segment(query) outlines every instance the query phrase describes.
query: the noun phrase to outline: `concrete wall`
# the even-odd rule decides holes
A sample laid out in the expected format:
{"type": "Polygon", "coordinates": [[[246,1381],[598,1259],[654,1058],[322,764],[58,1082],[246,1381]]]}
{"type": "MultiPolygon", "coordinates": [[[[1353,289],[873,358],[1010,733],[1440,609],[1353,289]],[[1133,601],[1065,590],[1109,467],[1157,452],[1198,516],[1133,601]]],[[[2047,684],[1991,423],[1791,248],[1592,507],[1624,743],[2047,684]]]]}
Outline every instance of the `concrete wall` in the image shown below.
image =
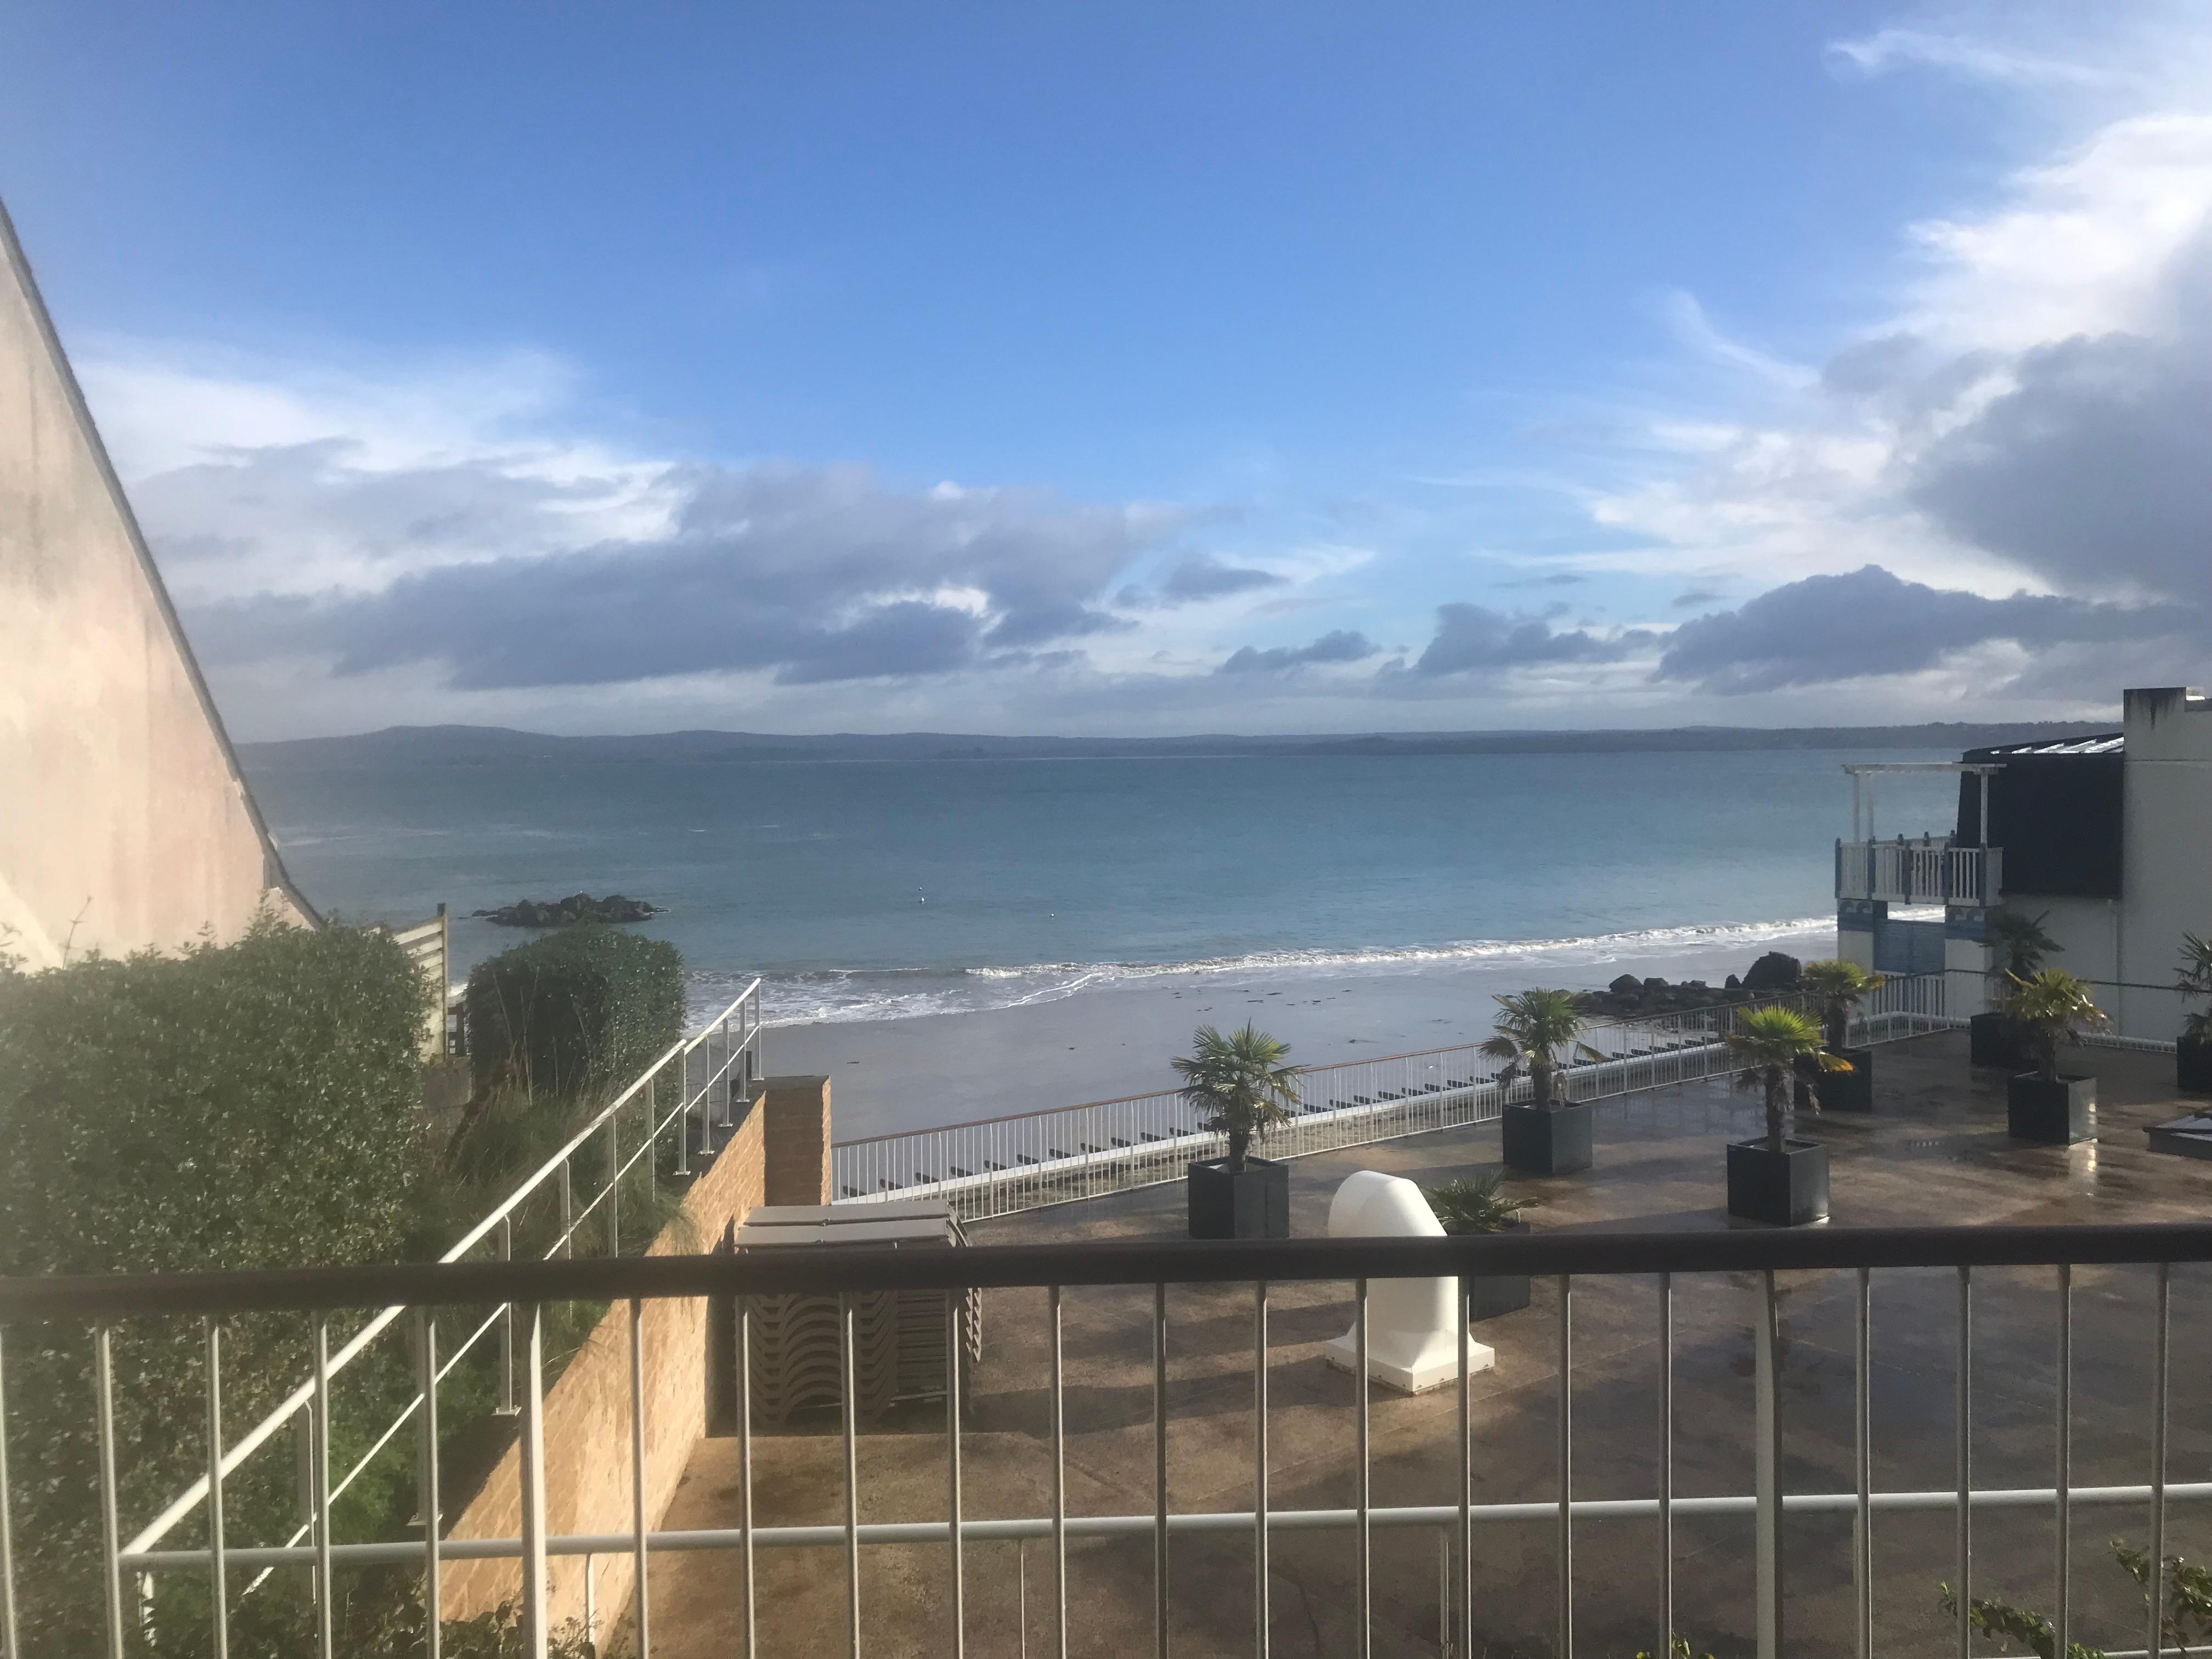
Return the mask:
{"type": "Polygon", "coordinates": [[[2182,934],[2212,933],[2212,698],[2179,689],[2130,690],[2125,693],[2122,895],[2118,899],[2022,896],[2008,903],[2031,915],[2042,915],[2046,931],[2064,948],[2051,963],[2086,980],[2120,1035],[2172,1041],[2188,1007],[2169,989],[2177,973],[2182,934]]]}
{"type": "MultiPolygon", "coordinates": [[[[2107,951],[2116,953],[2120,970],[2114,977],[2140,986],[2168,987],[2175,977],[2183,933],[2212,933],[2212,698],[2179,688],[2128,690],[2124,698],[2124,890],[2107,924],[2107,951]]],[[[2107,1006],[2124,1034],[2170,1040],[2178,1034],[2184,1005],[2168,991],[2124,988],[2112,994],[2107,1006]]]]}
{"type": "MultiPolygon", "coordinates": [[[[611,1308],[547,1394],[544,1406],[547,1525],[551,1534],[628,1532],[633,1525],[629,1307],[611,1308]]],[[[825,1077],[770,1078],[729,1142],[686,1194],[680,1215],[649,1248],[649,1255],[713,1250],[729,1227],[761,1205],[824,1202],[829,1183],[830,1080],[825,1077]]],[[[665,1299],[644,1304],[642,1323],[647,1526],[659,1525],[708,1420],[707,1301],[665,1299]]],[[[512,1447],[478,1493],[447,1530],[449,1538],[518,1537],[520,1532],[520,1452],[512,1447]]],[[[520,1595],[520,1564],[509,1560],[459,1563],[447,1568],[442,1585],[446,1617],[468,1618],[520,1595]]],[[[627,1553],[587,1559],[601,1633],[614,1631],[634,1588],[633,1562],[627,1553]]],[[[556,1557],[550,1562],[548,1609],[555,1626],[585,1615],[586,1557],[556,1557]]]]}
{"type": "Polygon", "coordinates": [[[213,705],[57,339],[5,211],[0,210],[0,946],[40,969],[94,948],[114,955],[144,947],[176,948],[210,928],[219,940],[234,937],[265,902],[293,921],[313,921],[313,911],[295,894],[258,815],[213,705]]]}

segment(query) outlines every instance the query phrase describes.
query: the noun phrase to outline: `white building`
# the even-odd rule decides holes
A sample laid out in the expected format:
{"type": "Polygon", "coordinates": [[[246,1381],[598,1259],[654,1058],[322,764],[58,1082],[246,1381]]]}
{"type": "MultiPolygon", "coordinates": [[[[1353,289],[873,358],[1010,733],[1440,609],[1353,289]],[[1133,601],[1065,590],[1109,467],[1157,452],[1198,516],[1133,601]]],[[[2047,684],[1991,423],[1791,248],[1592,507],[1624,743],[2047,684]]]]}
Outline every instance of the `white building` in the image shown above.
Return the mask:
{"type": "Polygon", "coordinates": [[[1945,768],[1961,775],[1958,821],[1947,832],[1879,840],[1874,819],[1880,775],[1898,767],[1855,766],[1853,838],[1836,844],[1838,953],[1887,973],[1945,972],[1946,1011],[1954,1015],[1981,1012],[1993,993],[1987,918],[1999,905],[2039,917],[2063,951],[2051,962],[2085,980],[2121,1036],[2172,1041],[2187,1009],[2172,989],[2184,933],[2212,934],[2212,700],[2196,690],[2154,687],[2125,691],[2122,731],[2094,738],[1973,750],[1945,768]]]}

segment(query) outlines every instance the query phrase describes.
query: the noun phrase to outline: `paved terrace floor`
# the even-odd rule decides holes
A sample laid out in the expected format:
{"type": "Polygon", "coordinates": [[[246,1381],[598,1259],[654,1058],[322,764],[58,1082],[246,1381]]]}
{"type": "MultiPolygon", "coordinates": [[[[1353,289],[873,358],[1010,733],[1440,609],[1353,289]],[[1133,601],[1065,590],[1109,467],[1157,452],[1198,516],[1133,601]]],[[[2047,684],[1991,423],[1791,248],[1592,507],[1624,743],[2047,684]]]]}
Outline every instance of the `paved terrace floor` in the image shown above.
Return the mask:
{"type": "MultiPolygon", "coordinates": [[[[1812,1131],[1832,1147],[1837,1224],[2197,1218],[2212,1196],[2212,1165],[2147,1152],[2143,1126],[2181,1112],[2169,1056],[2095,1050],[2069,1063],[2101,1077],[2098,1139],[2068,1150],[2008,1140],[2001,1077],[1969,1071],[1962,1034],[1942,1034],[1881,1049],[1876,1116],[1824,1115],[1812,1131]]],[[[1593,1170],[1518,1182],[1540,1229],[1723,1228],[1723,1143],[1754,1132],[1756,1110],[1721,1087],[1702,1085],[1602,1106],[1593,1170]]],[[[1064,1299],[1070,1513],[1147,1514],[1153,1505],[1149,1289],[1069,1291],[1064,1299]]],[[[1231,1285],[1170,1290],[1170,1505],[1179,1511],[1249,1510],[1252,1502],[1251,1291],[1231,1285]]],[[[1574,1397],[1577,1498],[1649,1497],[1656,1491],[1656,1279],[1577,1280],[1574,1397]]],[[[1875,1487],[1939,1490],[1953,1484],[1955,1277],[1948,1272],[1888,1272],[1874,1280],[1875,1487]]],[[[1276,1286],[1270,1331],[1272,1507],[1344,1507],[1352,1504],[1353,1385],[1322,1353],[1351,1320],[1348,1285],[1276,1286]]],[[[2051,1484],[2055,1295],[2048,1270],[1978,1275],[1974,1484],[1992,1488],[2051,1484]]],[[[992,1291],[963,1447],[968,1512],[977,1518],[1049,1513],[1045,1296],[992,1291]]],[[[1753,1390],[1749,1280],[1700,1274],[1676,1282],[1677,1496],[1751,1491],[1753,1390]]],[[[2081,1269],[2075,1274],[2075,1470],[2080,1484],[2147,1480],[2149,1269],[2081,1269]]],[[[1531,1308],[1478,1326],[1498,1362],[1474,1382],[1476,1501],[1554,1500],[1555,1291],[1540,1281],[1531,1308]]],[[[1785,1274],[1785,1488],[1844,1492],[1851,1485],[1851,1275],[1785,1274]]],[[[1623,1658],[1654,1646],[1656,1522],[1634,1519],[1577,1522],[1577,1652],[1623,1658]]],[[[1479,1526],[1474,1572],[1478,1654],[1538,1656],[1553,1652],[1555,1528],[1549,1521],[1479,1526]]],[[[1286,1659],[1354,1653],[1352,1534],[1276,1534],[1272,1569],[1273,1651],[1286,1659]]],[[[1677,1518],[1678,1625],[1721,1659],[1753,1652],[1751,1522],[1677,1518]]],[[[1948,1652],[1936,1583],[1952,1574],[1951,1514],[1877,1517],[1878,1652],[1948,1652]]],[[[1250,1538],[1181,1535],[1173,1545],[1172,1633],[1179,1655],[1250,1653],[1254,1611],[1250,1538]]],[[[1121,1656],[1152,1650],[1151,1540],[1137,1538],[1070,1543],[1071,1655],[1121,1656]]],[[[970,1546],[967,1652],[985,1656],[1055,1653],[1049,1544],[970,1546]]],[[[1372,1391],[1372,1501],[1378,1505],[1455,1503],[1455,1389],[1415,1398],[1372,1391]]],[[[872,1549],[861,1571],[864,1652],[915,1656],[950,1653],[944,1546],[872,1549]]],[[[904,1407],[863,1435],[858,1455],[863,1522],[942,1518],[946,1468],[940,1407],[904,1407]]],[[[760,1554],[762,1652],[782,1656],[846,1652],[843,1553],[784,1549],[760,1554]]],[[[1293,1163],[1294,1231],[1318,1235],[1337,1182],[1365,1167],[1436,1182],[1497,1167],[1496,1127],[1447,1131],[1293,1163]]],[[[1789,1653],[1839,1656],[1851,1651],[1848,1517],[1790,1517],[1789,1653]]],[[[2171,1479],[2212,1480],[2212,1273],[2174,1273],[2171,1479]]],[[[654,1651],[687,1658],[736,1652],[737,1559],[706,1553],[654,1559],[654,1651]]],[[[829,1413],[755,1442],[762,1522],[842,1522],[837,1425],[829,1413]]],[[[1375,1653],[1438,1653],[1438,1535],[1420,1528],[1374,1535],[1375,1653]]],[[[2142,1606],[2106,1541],[2146,1535],[2139,1510],[2076,1510],[2075,1639],[2139,1648],[2142,1606]]],[[[1167,1186],[1000,1219],[973,1229],[977,1243],[1182,1236],[1181,1188],[1167,1186]]],[[[1977,1512],[1976,1589],[2049,1608],[2054,1524],[2049,1511],[1977,1512]]],[[[665,1525],[678,1528],[736,1524],[735,1441],[702,1441],[665,1525]]],[[[2172,1506],[2169,1547],[2201,1561],[2212,1548],[2212,1504],[2172,1506]]]]}

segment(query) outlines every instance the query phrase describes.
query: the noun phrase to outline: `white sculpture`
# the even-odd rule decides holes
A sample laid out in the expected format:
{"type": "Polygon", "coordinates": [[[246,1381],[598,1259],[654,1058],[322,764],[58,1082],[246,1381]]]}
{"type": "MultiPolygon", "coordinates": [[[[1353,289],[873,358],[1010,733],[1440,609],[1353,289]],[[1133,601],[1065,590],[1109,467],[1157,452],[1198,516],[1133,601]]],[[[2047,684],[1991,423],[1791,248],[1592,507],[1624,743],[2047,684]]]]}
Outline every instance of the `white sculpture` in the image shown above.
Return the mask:
{"type": "MultiPolygon", "coordinates": [[[[1371,1279],[1368,1296],[1368,1372],[1370,1379],[1411,1395],[1430,1390],[1457,1377],[1455,1279],[1371,1279]]],[[[1444,1231],[1418,1185],[1410,1179],[1364,1170],[1346,1177],[1332,1200],[1328,1228],[1330,1237],[1441,1237],[1444,1231]]],[[[1357,1368],[1357,1326],[1326,1346],[1329,1363],[1348,1372],[1357,1368]]],[[[1467,1342],[1469,1370],[1486,1370],[1495,1366],[1495,1349],[1470,1339],[1467,1342]]]]}

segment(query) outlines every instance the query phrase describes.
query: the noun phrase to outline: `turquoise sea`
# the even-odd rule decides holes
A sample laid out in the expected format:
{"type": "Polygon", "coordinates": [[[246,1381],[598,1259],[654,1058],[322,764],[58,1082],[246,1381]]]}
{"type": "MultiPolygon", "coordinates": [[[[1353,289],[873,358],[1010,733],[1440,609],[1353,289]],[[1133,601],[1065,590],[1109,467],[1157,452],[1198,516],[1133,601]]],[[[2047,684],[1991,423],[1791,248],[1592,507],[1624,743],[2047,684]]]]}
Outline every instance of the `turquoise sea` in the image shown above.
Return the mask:
{"type": "MultiPolygon", "coordinates": [[[[1555,983],[1599,983],[1637,961],[1702,943],[1757,945],[1832,921],[1830,845],[1850,828],[1845,761],[1956,756],[1792,750],[1693,753],[916,761],[345,763],[248,757],[252,782],[295,878],[319,907],[353,919],[404,921],[451,905],[457,970],[526,936],[467,915],[517,898],[620,891],[667,908],[646,927],[684,951],[701,1007],[760,974],[775,1020],[870,1019],[1012,1006],[1168,976],[1401,973],[1503,956],[1545,961],[1555,983]]],[[[1953,781],[1936,777],[1883,781],[1882,833],[1943,828],[1953,817],[1953,781]]]]}

